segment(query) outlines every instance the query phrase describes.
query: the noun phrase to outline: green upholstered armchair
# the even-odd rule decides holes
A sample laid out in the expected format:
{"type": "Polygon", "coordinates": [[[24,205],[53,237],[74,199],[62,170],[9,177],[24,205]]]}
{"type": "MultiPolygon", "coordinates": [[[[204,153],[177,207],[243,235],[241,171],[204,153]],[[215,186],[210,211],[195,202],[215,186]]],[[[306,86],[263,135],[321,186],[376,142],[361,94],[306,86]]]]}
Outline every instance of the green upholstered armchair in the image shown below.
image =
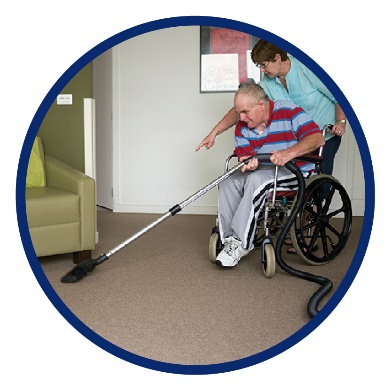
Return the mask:
{"type": "Polygon", "coordinates": [[[96,217],[95,190],[95,180],[55,158],[44,153],[41,139],[36,137],[30,158],[28,172],[26,180],[26,207],[28,224],[33,246],[38,257],[58,254],[73,253],[73,261],[77,263],[91,257],[91,252],[95,247],[96,217]]]}

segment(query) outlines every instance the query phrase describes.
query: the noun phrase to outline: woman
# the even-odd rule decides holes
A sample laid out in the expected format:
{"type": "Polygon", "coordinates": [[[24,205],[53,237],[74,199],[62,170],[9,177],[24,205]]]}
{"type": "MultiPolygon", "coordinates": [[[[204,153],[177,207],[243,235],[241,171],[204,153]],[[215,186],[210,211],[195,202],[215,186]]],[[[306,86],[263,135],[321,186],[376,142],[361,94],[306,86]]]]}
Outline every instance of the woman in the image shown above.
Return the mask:
{"type": "Polygon", "coordinates": [[[329,175],[332,175],[335,156],[339,148],[341,141],[341,136],[346,132],[346,117],[340,106],[330,92],[318,78],[306,67],[293,57],[288,55],[285,51],[270,43],[262,39],[257,42],[252,51],[251,56],[254,63],[259,66],[264,75],[260,84],[271,99],[285,99],[293,102],[304,109],[309,115],[318,125],[322,130],[325,125],[329,124],[333,125],[331,131],[326,134],[326,144],[323,151],[323,157],[322,172],[329,175]]]}

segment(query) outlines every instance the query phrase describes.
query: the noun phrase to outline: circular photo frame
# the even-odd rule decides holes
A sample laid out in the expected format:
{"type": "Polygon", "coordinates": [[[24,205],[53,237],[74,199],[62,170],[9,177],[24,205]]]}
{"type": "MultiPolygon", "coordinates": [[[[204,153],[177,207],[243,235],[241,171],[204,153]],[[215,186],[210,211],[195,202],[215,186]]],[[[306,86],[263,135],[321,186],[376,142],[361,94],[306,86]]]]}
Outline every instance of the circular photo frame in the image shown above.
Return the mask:
{"type": "Polygon", "coordinates": [[[237,21],[213,17],[190,17],[176,17],[154,21],[133,27],[111,37],[94,47],[70,66],[52,87],[42,102],[33,118],[22,148],[18,170],[16,194],[18,223],[21,237],[28,260],[38,282],[54,306],[71,325],[92,342],[109,353],[131,363],[147,368],[159,371],[178,374],[208,374],[228,372],[248,367],[265,361],[289,349],[308,335],[320,325],[330,314],[340,302],[351,285],[362,263],[368,244],[371,232],[374,214],[374,176],[369,149],[362,129],[354,111],[342,92],[326,72],[314,61],[299,49],[285,40],[269,32],[257,27],[237,21]],[[318,314],[291,336],[268,349],[234,361],[200,365],[191,365],[153,360],[126,350],[108,341],[83,323],[63,302],[46,277],[34,250],[27,222],[25,193],[27,169],[34,141],[42,122],[51,106],[63,89],[75,75],[89,63],[106,51],[127,40],[158,30],[185,26],[212,26],[226,28],[239,31],[257,37],[261,37],[284,49],[304,64],[320,79],[333,95],[341,106],[349,121],[357,143],[363,164],[363,169],[365,180],[365,197],[364,214],[361,234],[357,249],[345,276],[336,290],[326,304],[318,314]]]}

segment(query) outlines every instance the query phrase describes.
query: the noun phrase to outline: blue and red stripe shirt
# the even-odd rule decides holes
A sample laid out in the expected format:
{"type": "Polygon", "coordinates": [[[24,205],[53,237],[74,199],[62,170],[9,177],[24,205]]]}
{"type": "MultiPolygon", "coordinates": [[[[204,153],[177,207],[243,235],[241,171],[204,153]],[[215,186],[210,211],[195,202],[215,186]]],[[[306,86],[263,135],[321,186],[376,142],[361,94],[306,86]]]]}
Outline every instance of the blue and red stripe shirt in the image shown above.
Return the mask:
{"type": "MultiPolygon", "coordinates": [[[[269,120],[261,134],[255,129],[250,129],[246,123],[239,120],[236,125],[235,132],[235,153],[238,157],[251,156],[262,153],[270,153],[275,150],[284,150],[294,145],[305,137],[313,134],[322,133],[318,126],[308,115],[304,110],[293,103],[285,100],[277,100],[275,101],[269,100],[269,107],[270,111],[269,120]]],[[[301,162],[298,165],[302,171],[309,171],[314,169],[314,164],[301,162]]]]}

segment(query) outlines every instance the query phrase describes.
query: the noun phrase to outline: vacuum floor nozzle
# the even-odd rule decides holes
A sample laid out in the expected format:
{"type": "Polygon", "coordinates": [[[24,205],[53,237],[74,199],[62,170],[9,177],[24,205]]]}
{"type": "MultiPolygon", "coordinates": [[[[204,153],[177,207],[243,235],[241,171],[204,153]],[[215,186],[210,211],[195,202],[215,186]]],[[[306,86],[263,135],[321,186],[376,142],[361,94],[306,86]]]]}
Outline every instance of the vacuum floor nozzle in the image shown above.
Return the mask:
{"type": "Polygon", "coordinates": [[[86,261],[89,263],[84,263],[84,262],[76,266],[69,272],[64,276],[61,278],[61,282],[66,283],[72,283],[77,282],[83,278],[88,272],[92,271],[95,267],[96,266],[92,264],[93,259],[90,259],[86,261]]]}

